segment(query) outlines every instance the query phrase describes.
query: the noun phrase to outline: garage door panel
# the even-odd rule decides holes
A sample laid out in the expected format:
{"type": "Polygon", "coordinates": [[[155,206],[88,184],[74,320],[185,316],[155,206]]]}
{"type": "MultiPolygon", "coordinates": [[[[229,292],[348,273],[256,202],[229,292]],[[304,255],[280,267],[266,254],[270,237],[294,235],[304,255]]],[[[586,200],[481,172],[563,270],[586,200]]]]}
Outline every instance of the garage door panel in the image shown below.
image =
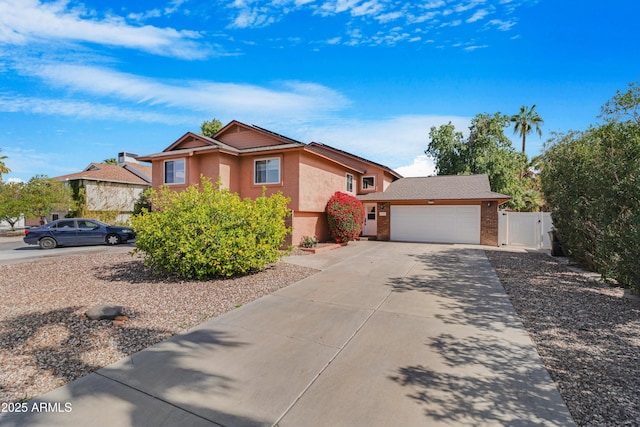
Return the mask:
{"type": "Polygon", "coordinates": [[[393,205],[391,209],[391,240],[422,242],[449,243],[461,243],[480,244],[480,206],[439,206],[393,205]]]}

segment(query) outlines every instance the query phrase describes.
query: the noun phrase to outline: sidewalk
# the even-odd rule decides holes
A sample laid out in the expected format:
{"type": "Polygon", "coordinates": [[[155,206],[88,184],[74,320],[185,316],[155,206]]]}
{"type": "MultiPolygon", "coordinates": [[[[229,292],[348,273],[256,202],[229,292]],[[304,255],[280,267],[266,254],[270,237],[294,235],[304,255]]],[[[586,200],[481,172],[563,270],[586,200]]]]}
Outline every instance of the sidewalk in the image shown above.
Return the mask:
{"type": "Polygon", "coordinates": [[[320,268],[321,272],[291,286],[203,324],[192,330],[134,355],[28,403],[26,414],[2,414],[0,425],[183,426],[358,426],[525,425],[569,426],[574,424],[555,386],[548,375],[482,250],[451,246],[380,242],[355,242],[344,248],[315,255],[292,257],[288,261],[320,268]],[[33,412],[41,402],[47,411],[33,412]]]}

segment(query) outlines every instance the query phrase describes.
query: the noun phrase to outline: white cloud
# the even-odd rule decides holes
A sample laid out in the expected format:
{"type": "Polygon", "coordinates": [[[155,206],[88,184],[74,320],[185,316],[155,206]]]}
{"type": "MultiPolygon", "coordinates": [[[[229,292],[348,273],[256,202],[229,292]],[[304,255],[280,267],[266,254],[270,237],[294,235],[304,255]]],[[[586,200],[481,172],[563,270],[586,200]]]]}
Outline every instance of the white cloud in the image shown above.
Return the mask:
{"type": "MultiPolygon", "coordinates": [[[[46,152],[41,147],[37,150],[33,149],[26,149],[19,147],[8,147],[2,151],[8,157],[5,162],[12,171],[5,176],[7,181],[14,181],[16,182],[23,181],[34,174],[34,171],[50,170],[57,174],[63,174],[77,172],[69,167],[65,161],[65,155],[58,153],[46,152]]],[[[36,146],[41,145],[36,143],[36,146]]]]}
{"type": "Polygon", "coordinates": [[[403,12],[399,11],[395,12],[392,12],[379,15],[375,18],[381,23],[385,23],[399,19],[403,17],[404,16],[403,12]]]}
{"type": "Polygon", "coordinates": [[[351,14],[354,16],[368,16],[375,15],[379,13],[384,10],[383,6],[375,0],[371,0],[363,3],[351,9],[351,14]]]}
{"type": "Polygon", "coordinates": [[[461,25],[462,24],[462,20],[458,19],[455,20],[447,22],[443,22],[440,26],[441,28],[448,27],[456,27],[461,25]]]}
{"type": "Polygon", "coordinates": [[[488,45],[471,45],[464,47],[465,52],[466,51],[475,51],[473,50],[488,48],[488,45]]]}
{"type": "Polygon", "coordinates": [[[486,16],[487,16],[489,12],[485,9],[478,9],[472,16],[465,21],[468,23],[472,23],[481,20],[486,16]]]}
{"type": "Polygon", "coordinates": [[[421,14],[415,15],[411,15],[407,17],[407,21],[411,24],[417,24],[422,23],[433,20],[434,18],[440,14],[440,12],[436,11],[431,11],[433,12],[429,12],[421,14]]]}
{"type": "Polygon", "coordinates": [[[446,4],[444,0],[428,0],[422,7],[426,9],[430,9],[444,7],[446,4]]]}
{"type": "Polygon", "coordinates": [[[232,28],[256,28],[268,26],[276,22],[275,16],[271,15],[268,8],[254,8],[246,7],[242,8],[230,26],[232,28]]]}
{"type": "MultiPolygon", "coordinates": [[[[275,0],[267,3],[257,0],[232,0],[227,9],[231,10],[230,23],[229,28],[254,28],[267,26],[282,21],[286,23],[286,16],[295,12],[311,14],[308,19],[332,20],[327,23],[320,23],[316,25],[330,27],[339,32],[335,37],[324,37],[324,43],[354,46],[365,45],[369,46],[382,45],[392,46],[400,42],[428,42],[427,40],[401,36],[386,24],[401,25],[407,34],[414,34],[418,29],[426,31],[438,30],[438,36],[442,38],[442,48],[451,46],[451,40],[476,37],[467,33],[468,29],[462,26],[465,22],[470,24],[484,20],[488,15],[498,16],[484,27],[470,30],[483,32],[486,40],[486,29],[505,31],[515,25],[514,14],[522,2],[494,0],[428,0],[424,2],[397,2],[385,0],[323,0],[319,2],[312,0],[275,0]],[[339,15],[348,19],[334,19],[339,15]]],[[[309,36],[299,36],[297,40],[304,39],[309,36]]]]}
{"type": "Polygon", "coordinates": [[[71,117],[85,119],[113,120],[125,122],[135,122],[158,123],[180,125],[185,125],[194,123],[194,117],[187,117],[183,115],[157,113],[140,109],[135,109],[95,102],[88,102],[84,101],[15,96],[0,93],[0,112],[38,114],[71,117]]]}
{"type": "Polygon", "coordinates": [[[150,25],[140,26],[129,25],[123,17],[110,15],[102,19],[97,19],[94,12],[78,8],[70,8],[67,1],[49,2],[42,2],[38,0],[3,0],[0,4],[0,43],[23,45],[32,42],[48,44],[57,40],[63,41],[96,43],[102,45],[123,47],[140,50],[154,54],[189,59],[201,59],[212,53],[195,42],[202,37],[198,32],[155,27],[150,25]]]}
{"type": "Polygon", "coordinates": [[[460,131],[467,132],[471,118],[455,116],[421,115],[404,115],[370,120],[344,119],[327,120],[317,125],[290,125],[281,121],[267,123],[265,127],[305,142],[317,141],[344,150],[390,167],[401,165],[412,165],[417,156],[422,156],[429,142],[428,134],[431,127],[446,124],[450,122],[460,131]]]}
{"type": "MultiPolygon", "coordinates": [[[[117,118],[121,115],[127,116],[134,110],[142,109],[138,104],[145,104],[144,108],[157,107],[180,110],[180,118],[185,111],[210,113],[214,111],[222,111],[231,116],[260,116],[265,117],[282,115],[286,117],[307,116],[311,117],[325,114],[345,108],[351,103],[345,96],[325,86],[311,82],[291,81],[277,82],[270,88],[247,84],[227,83],[198,80],[160,81],[145,77],[93,66],[54,63],[36,64],[21,64],[18,69],[23,74],[40,78],[53,87],[105,99],[98,103],[99,107],[90,108],[82,102],[55,100],[12,99],[7,95],[0,97],[0,107],[6,111],[17,110],[39,112],[51,111],[66,115],[77,114],[84,116],[85,109],[104,117],[117,118]],[[103,104],[124,103],[128,103],[122,108],[103,104]],[[37,105],[42,100],[42,106],[37,105]]],[[[144,115],[143,120],[154,122],[158,121],[172,123],[170,111],[144,115]]],[[[137,118],[141,114],[132,114],[137,118]]]]}
{"type": "Polygon", "coordinates": [[[340,13],[348,11],[357,6],[360,0],[332,0],[330,1],[325,1],[320,8],[320,13],[325,15],[340,13]]]}
{"type": "Polygon", "coordinates": [[[514,20],[506,21],[499,19],[493,19],[488,22],[489,25],[497,27],[500,31],[507,31],[511,29],[516,23],[514,20]]]}
{"type": "Polygon", "coordinates": [[[433,159],[426,155],[420,155],[415,157],[410,165],[397,167],[393,169],[400,174],[405,177],[417,177],[432,176],[436,174],[435,165],[433,159]]]}
{"type": "Polygon", "coordinates": [[[455,12],[459,12],[458,13],[473,9],[479,5],[486,3],[486,0],[472,0],[470,1],[469,1],[465,4],[461,3],[455,6],[454,8],[455,12]]]}

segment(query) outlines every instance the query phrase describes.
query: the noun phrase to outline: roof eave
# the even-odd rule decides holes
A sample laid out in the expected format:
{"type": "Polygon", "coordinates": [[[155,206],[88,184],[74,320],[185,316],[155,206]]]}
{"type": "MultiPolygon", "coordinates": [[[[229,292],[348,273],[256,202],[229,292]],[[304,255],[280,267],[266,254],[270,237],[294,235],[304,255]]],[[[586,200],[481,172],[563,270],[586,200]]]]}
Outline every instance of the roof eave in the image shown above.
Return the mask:
{"type": "Polygon", "coordinates": [[[328,145],[314,141],[307,145],[312,149],[315,146],[322,148],[325,148],[338,153],[352,158],[381,168],[397,179],[403,178],[403,176],[387,166],[377,163],[367,159],[328,145]]]}
{"type": "Polygon", "coordinates": [[[452,198],[434,197],[424,196],[426,197],[412,198],[401,198],[385,197],[383,193],[373,193],[371,194],[362,194],[356,196],[359,200],[369,202],[388,202],[401,203],[422,202],[426,201],[441,202],[463,201],[468,202],[475,202],[480,203],[488,201],[496,201],[500,205],[507,202],[512,199],[509,197],[505,198],[495,197],[471,197],[467,198],[463,197],[452,198]]]}
{"type": "Polygon", "coordinates": [[[304,150],[304,151],[312,154],[339,165],[356,173],[365,174],[367,170],[363,169],[357,168],[353,166],[346,164],[335,159],[329,157],[312,149],[305,145],[304,150]]]}
{"type": "Polygon", "coordinates": [[[61,182],[80,180],[102,182],[116,183],[123,184],[135,185],[144,186],[149,186],[152,184],[145,182],[137,182],[121,180],[113,179],[107,179],[92,177],[81,176],[79,177],[69,177],[60,179],[60,177],[52,179],[61,182]]]}

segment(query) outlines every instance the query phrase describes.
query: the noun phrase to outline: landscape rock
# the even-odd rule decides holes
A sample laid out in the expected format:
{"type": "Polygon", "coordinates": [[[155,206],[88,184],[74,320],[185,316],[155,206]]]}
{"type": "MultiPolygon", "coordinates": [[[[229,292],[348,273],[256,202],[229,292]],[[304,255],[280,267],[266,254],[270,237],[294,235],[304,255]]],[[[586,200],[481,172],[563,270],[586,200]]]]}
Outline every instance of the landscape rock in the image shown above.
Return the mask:
{"type": "Polygon", "coordinates": [[[100,305],[89,308],[85,314],[88,319],[93,320],[114,320],[117,316],[121,316],[123,313],[123,309],[121,306],[109,305],[100,305]]]}

